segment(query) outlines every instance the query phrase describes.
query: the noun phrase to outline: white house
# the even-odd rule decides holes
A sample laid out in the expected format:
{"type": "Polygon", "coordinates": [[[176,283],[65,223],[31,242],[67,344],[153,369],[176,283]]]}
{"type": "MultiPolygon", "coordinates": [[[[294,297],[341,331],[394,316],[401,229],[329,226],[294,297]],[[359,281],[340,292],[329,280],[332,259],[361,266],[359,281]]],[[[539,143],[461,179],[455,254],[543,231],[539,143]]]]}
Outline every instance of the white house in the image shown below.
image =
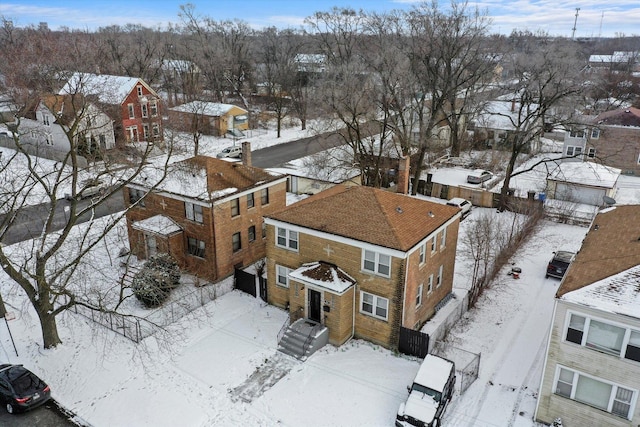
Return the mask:
{"type": "Polygon", "coordinates": [[[640,243],[639,204],[604,209],[596,216],[575,259],[569,268],[558,290],[535,416],[535,420],[549,424],[559,417],[565,426],[603,426],[616,427],[640,425],[640,406],[638,402],[640,390],[640,243]]]}
{"type": "Polygon", "coordinates": [[[114,148],[115,144],[115,137],[113,123],[110,117],[80,96],[60,95],[50,95],[34,100],[20,115],[19,125],[17,130],[21,143],[38,147],[48,148],[57,151],[66,152],[70,150],[70,138],[76,146],[84,154],[101,152],[114,148]],[[74,125],[77,125],[72,135],[66,135],[74,125]]]}

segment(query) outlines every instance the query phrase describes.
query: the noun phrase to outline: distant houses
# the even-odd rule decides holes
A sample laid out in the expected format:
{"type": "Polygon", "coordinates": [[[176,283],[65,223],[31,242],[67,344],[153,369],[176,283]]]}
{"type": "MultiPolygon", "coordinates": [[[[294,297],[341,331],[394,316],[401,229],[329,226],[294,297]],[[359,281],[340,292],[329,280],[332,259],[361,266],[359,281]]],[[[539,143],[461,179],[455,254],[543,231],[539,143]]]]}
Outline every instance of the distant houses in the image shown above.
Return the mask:
{"type": "Polygon", "coordinates": [[[228,135],[240,137],[243,136],[243,131],[249,130],[249,122],[248,111],[235,105],[202,101],[193,101],[169,109],[169,117],[172,124],[176,129],[187,132],[198,132],[206,135],[223,136],[228,135]]]}

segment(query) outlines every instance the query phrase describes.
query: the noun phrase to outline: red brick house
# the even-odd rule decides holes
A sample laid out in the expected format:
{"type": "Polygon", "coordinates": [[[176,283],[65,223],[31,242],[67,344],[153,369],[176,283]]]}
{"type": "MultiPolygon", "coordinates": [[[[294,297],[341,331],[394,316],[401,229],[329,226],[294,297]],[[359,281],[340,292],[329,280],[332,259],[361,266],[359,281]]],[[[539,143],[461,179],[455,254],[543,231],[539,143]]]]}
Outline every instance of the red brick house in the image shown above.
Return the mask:
{"type": "Polygon", "coordinates": [[[162,120],[162,103],[158,94],[146,83],[141,78],[123,76],[101,75],[86,73],[74,73],[60,91],[61,95],[72,95],[80,93],[97,103],[113,120],[117,144],[132,143],[142,141],[163,141],[162,120]]]}
{"type": "Polygon", "coordinates": [[[125,202],[130,208],[126,214],[130,249],[141,260],[158,252],[169,253],[182,268],[209,281],[214,281],[232,274],[235,267],[246,266],[264,257],[266,241],[263,216],[282,209],[286,206],[286,176],[278,175],[238,162],[230,162],[205,156],[197,156],[171,165],[166,178],[152,190],[151,185],[160,181],[161,171],[148,168],[132,183],[125,188],[125,202]]]}
{"type": "MultiPolygon", "coordinates": [[[[338,185],[285,208],[280,212],[264,215],[267,226],[267,286],[269,303],[289,310],[293,328],[297,321],[317,325],[328,333],[328,343],[340,345],[355,336],[391,348],[398,348],[400,327],[418,330],[434,315],[438,304],[451,293],[460,215],[458,208],[369,187],[338,185]]],[[[323,332],[313,331],[319,337],[323,332]]]]}

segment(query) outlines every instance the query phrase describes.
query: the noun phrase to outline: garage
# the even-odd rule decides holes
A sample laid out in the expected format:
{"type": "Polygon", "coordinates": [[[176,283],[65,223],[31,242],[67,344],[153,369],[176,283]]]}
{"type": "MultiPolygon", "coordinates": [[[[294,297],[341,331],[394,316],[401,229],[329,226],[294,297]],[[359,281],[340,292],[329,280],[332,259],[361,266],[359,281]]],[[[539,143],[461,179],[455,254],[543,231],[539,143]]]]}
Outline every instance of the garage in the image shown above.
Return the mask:
{"type": "Polygon", "coordinates": [[[603,198],[606,194],[606,188],[589,187],[566,183],[557,183],[555,198],[559,200],[565,200],[573,202],[598,206],[603,204],[603,198]]]}

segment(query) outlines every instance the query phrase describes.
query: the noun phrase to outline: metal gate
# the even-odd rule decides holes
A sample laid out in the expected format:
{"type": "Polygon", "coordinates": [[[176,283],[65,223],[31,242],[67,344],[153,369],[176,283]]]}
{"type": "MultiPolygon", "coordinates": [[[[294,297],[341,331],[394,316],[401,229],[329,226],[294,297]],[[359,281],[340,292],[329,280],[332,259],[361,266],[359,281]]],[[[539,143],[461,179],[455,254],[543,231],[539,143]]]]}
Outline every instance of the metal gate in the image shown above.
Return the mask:
{"type": "Polygon", "coordinates": [[[261,299],[265,302],[268,302],[267,287],[267,280],[263,277],[258,277],[259,283],[259,290],[261,299]]]}
{"type": "Polygon", "coordinates": [[[256,297],[256,286],[255,279],[256,281],[256,276],[250,273],[248,273],[240,269],[235,269],[234,278],[234,287],[255,297],[256,297]]]}
{"type": "Polygon", "coordinates": [[[418,357],[423,358],[428,354],[429,346],[429,335],[421,332],[402,327],[400,329],[400,335],[398,347],[398,351],[402,353],[418,357]]]}

